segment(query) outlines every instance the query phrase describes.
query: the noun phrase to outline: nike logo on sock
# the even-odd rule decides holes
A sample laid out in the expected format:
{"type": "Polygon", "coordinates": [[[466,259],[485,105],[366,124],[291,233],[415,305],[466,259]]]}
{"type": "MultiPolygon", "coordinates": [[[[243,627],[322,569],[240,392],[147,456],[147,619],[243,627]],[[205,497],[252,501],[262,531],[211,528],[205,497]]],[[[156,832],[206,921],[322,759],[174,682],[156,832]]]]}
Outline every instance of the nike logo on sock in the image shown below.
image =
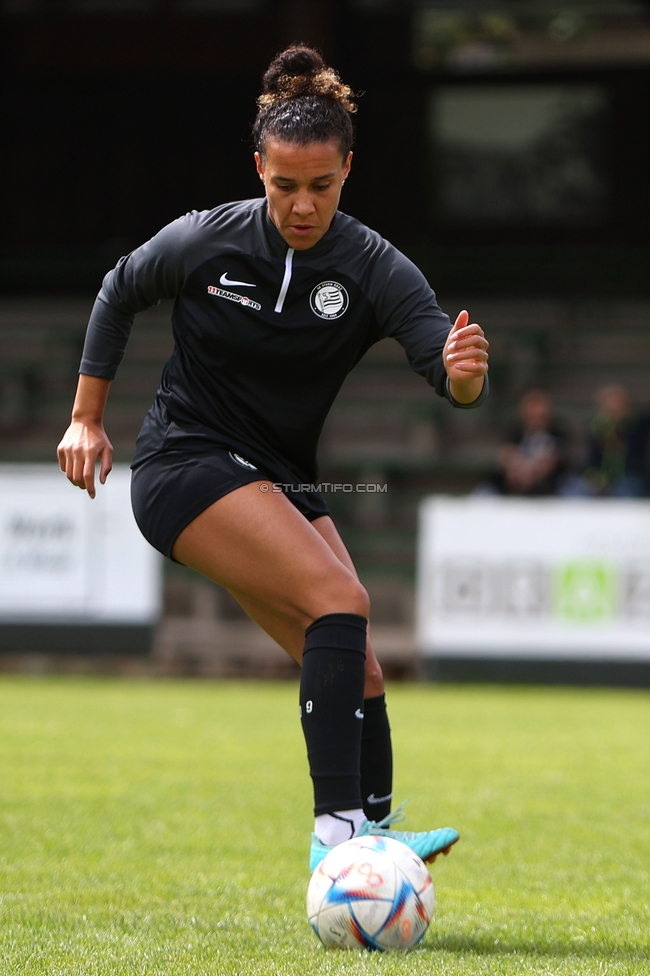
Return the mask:
{"type": "Polygon", "coordinates": [[[363,719],[364,718],[364,714],[361,710],[360,708],[357,708],[355,712],[355,717],[359,719],[363,719]]]}
{"type": "Polygon", "coordinates": [[[220,278],[220,284],[224,286],[231,286],[252,287],[256,287],[255,284],[241,281],[231,280],[227,278],[227,273],[223,273],[220,278]]]}
{"type": "Polygon", "coordinates": [[[391,800],[393,796],[392,792],[385,796],[379,797],[375,797],[374,793],[371,793],[367,798],[367,802],[370,804],[377,804],[391,800]]]}

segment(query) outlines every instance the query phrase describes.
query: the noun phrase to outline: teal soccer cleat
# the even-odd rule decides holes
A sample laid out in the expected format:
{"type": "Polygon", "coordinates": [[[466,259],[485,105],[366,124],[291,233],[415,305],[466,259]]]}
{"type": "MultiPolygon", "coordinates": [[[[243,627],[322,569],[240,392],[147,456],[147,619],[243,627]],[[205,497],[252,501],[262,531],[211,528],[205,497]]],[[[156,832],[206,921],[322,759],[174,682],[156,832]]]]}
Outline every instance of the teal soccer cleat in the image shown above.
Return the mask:
{"type": "MultiPolygon", "coordinates": [[[[429,831],[417,832],[394,830],[390,828],[391,824],[402,822],[406,816],[402,805],[378,822],[364,820],[355,836],[379,836],[392,838],[405,844],[425,862],[432,863],[439,854],[447,855],[450,849],[459,839],[459,833],[452,828],[441,828],[429,831]]],[[[318,865],[333,847],[323,844],[316,835],[312,834],[310,853],[310,871],[313,872],[318,865]]]]}

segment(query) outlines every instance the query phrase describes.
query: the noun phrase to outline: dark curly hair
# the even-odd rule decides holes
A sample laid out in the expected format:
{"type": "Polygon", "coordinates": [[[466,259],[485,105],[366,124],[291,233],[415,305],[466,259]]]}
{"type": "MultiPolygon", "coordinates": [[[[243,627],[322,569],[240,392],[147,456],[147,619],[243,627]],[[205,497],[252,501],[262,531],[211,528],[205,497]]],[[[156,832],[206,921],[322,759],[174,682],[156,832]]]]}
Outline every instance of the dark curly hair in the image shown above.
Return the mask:
{"type": "Polygon", "coordinates": [[[354,141],[354,131],[350,115],[357,111],[351,88],[343,83],[335,71],[327,66],[318,51],[303,45],[292,45],[275,57],[263,77],[263,91],[258,100],[258,112],[253,127],[254,148],[263,155],[267,138],[273,138],[300,145],[337,140],[345,159],[354,141]]]}

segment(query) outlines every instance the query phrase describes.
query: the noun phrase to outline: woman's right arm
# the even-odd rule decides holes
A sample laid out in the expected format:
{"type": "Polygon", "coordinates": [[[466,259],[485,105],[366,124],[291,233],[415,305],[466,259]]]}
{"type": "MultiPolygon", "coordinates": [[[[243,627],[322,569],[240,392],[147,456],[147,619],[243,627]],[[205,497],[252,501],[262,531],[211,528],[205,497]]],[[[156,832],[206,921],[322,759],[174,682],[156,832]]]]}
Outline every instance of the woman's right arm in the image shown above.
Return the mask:
{"type": "Polygon", "coordinates": [[[88,491],[91,497],[95,498],[95,468],[98,459],[101,463],[99,481],[104,484],[112,466],[113,448],[104,430],[103,417],[111,382],[123,357],[135,314],[157,303],[162,299],[176,297],[182,288],[188,269],[197,252],[200,256],[204,238],[211,228],[200,234],[202,214],[192,212],[166,226],[149,241],[119,261],[117,265],[105,278],[92,310],[85,341],[71,423],[57,449],[60,467],[74,485],[88,491]]]}
{"type": "Polygon", "coordinates": [[[71,423],[57,449],[58,458],[61,469],[75,486],[87,491],[91,498],[95,497],[95,471],[97,460],[101,462],[99,480],[103,485],[112,467],[113,448],[104,430],[103,416],[111,381],[103,378],[80,374],[72,414],[71,423]]]}

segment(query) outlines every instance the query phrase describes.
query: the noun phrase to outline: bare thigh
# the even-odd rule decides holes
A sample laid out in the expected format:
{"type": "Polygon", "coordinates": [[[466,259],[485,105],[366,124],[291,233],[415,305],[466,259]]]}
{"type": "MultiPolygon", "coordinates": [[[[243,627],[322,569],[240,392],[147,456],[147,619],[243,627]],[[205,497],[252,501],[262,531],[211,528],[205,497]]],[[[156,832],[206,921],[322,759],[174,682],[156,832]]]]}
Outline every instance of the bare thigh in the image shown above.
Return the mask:
{"type": "MultiPolygon", "coordinates": [[[[304,630],[291,618],[251,598],[245,594],[230,590],[232,594],[249,616],[297,661],[301,664],[304,641],[304,630]]],[[[376,656],[372,640],[370,624],[368,624],[366,651],[366,676],[364,697],[376,697],[384,692],[383,672],[376,656]]],[[[322,516],[311,523],[331,547],[337,558],[357,576],[352,560],[330,516],[322,516]]]]}
{"type": "MultiPolygon", "coordinates": [[[[333,612],[354,613],[369,617],[368,595],[359,581],[348,553],[330,518],[322,517],[310,524],[282,494],[260,491],[260,481],[237,489],[217,501],[188,525],[179,536],[173,548],[174,558],[227,588],[252,618],[300,663],[306,627],[318,617],[333,612]]],[[[366,694],[372,696],[382,692],[381,672],[369,639],[366,666],[366,694]]]]}

